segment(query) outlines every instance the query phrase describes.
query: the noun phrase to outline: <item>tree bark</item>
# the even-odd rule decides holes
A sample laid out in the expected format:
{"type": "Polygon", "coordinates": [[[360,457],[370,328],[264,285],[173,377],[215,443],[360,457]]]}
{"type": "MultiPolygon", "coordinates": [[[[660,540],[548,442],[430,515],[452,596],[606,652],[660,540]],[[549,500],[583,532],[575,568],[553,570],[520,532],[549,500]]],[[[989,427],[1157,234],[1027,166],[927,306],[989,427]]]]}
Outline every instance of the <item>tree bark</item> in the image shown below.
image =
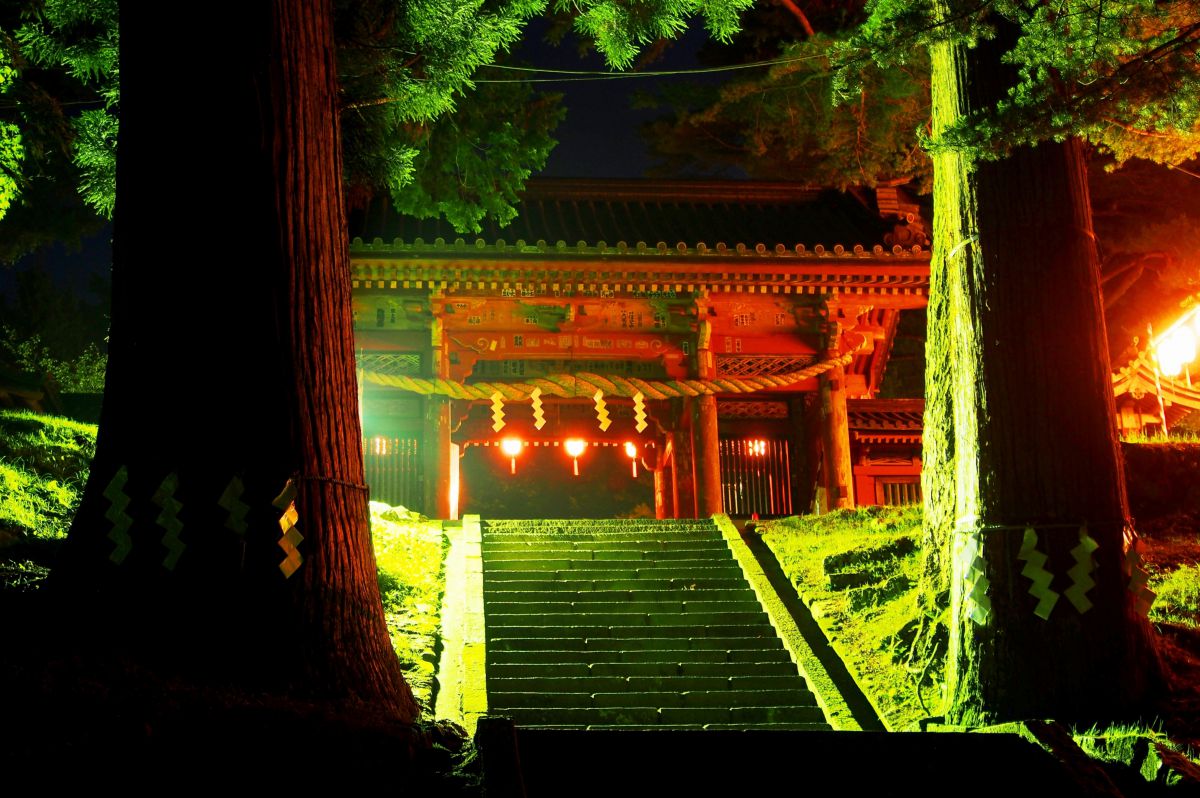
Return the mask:
{"type": "MultiPolygon", "coordinates": [[[[1083,160],[1077,141],[1020,148],[1000,161],[976,161],[964,153],[941,153],[935,161],[935,258],[931,286],[926,455],[927,541],[935,543],[931,561],[948,578],[951,595],[950,642],[947,678],[948,716],[953,722],[974,725],[1031,716],[1083,721],[1134,715],[1157,678],[1158,667],[1147,623],[1135,611],[1125,564],[1125,532],[1129,521],[1115,419],[1098,268],[1083,160]],[[1039,601],[1020,553],[1032,526],[1059,599],[1046,620],[1034,613],[1039,601]],[[1094,581],[1081,612],[1069,599],[1067,592],[1084,571],[1094,581]],[[1084,533],[1098,545],[1091,555],[1079,548],[1084,533]]],[[[999,36],[970,50],[944,43],[932,51],[935,134],[947,125],[1004,97],[1014,75],[999,59],[1015,40],[1015,30],[1001,22],[999,36]]]]}
{"type": "Polygon", "coordinates": [[[122,119],[119,147],[109,368],[95,461],[54,587],[61,595],[88,600],[105,632],[173,666],[186,662],[196,675],[281,692],[351,703],[366,702],[411,721],[417,710],[387,638],[368,527],[353,349],[347,244],[342,203],[331,9],[329,1],[276,0],[251,4],[211,2],[168,32],[129,3],[121,5],[122,119]],[[284,508],[272,503],[291,481],[301,538],[290,553],[279,520],[284,508]],[[163,96],[161,74],[169,69],[173,92],[163,96]],[[116,517],[130,517],[126,538],[116,517]]]}

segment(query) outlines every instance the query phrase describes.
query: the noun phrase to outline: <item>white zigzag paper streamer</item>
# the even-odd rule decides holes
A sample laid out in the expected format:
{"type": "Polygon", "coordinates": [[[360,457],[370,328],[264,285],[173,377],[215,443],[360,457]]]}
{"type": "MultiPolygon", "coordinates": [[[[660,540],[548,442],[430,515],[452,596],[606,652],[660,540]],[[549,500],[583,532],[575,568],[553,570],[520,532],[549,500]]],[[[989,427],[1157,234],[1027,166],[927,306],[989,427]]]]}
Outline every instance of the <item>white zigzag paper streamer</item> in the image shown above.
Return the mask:
{"type": "Polygon", "coordinates": [[[176,516],[183,505],[175,499],[174,494],[178,486],[178,479],[176,473],[170,473],[162,482],[152,497],[152,501],[162,508],[156,520],[157,524],[166,530],[161,541],[168,552],[161,564],[168,570],[173,570],[187,546],[181,541],[182,524],[176,516]]]}
{"type": "Polygon", "coordinates": [[[239,477],[234,476],[225,489],[218,501],[218,505],[227,511],[227,515],[224,526],[233,531],[240,537],[244,537],[247,527],[246,517],[249,511],[249,506],[240,498],[244,492],[244,485],[239,477]]]}
{"type": "Polygon", "coordinates": [[[645,430],[648,425],[646,420],[647,416],[645,409],[644,396],[640,391],[635,393],[633,397],[634,417],[636,422],[635,427],[636,431],[640,433],[645,430]]]}
{"type": "Polygon", "coordinates": [[[303,541],[303,537],[296,527],[298,520],[298,513],[294,500],[296,492],[294,483],[289,479],[280,495],[273,499],[272,504],[283,511],[278,522],[282,532],[281,538],[277,541],[277,545],[285,552],[285,559],[279,563],[279,567],[285,578],[289,578],[302,566],[303,558],[297,547],[303,541]]]}
{"type": "Polygon", "coordinates": [[[1049,587],[1054,575],[1044,567],[1048,557],[1037,549],[1038,539],[1037,533],[1033,527],[1026,527],[1018,559],[1027,562],[1020,573],[1033,583],[1027,592],[1039,600],[1033,613],[1044,620],[1048,619],[1060,595],[1049,587]]]}
{"type": "Polygon", "coordinates": [[[1096,584],[1091,575],[1095,569],[1095,563],[1092,554],[1097,549],[1099,544],[1088,535],[1086,524],[1079,528],[1079,544],[1070,551],[1077,563],[1067,572],[1072,579],[1072,585],[1064,593],[1081,615],[1091,609],[1093,605],[1086,594],[1096,584]]]}
{"type": "Polygon", "coordinates": [[[1126,529],[1127,548],[1125,558],[1129,578],[1128,589],[1134,599],[1135,610],[1144,617],[1147,616],[1156,598],[1156,594],[1148,588],[1149,573],[1143,566],[1143,561],[1138,548],[1138,538],[1132,529],[1126,529]]]}
{"type": "Polygon", "coordinates": [[[492,414],[493,422],[492,427],[494,431],[498,432],[505,426],[503,406],[503,398],[501,393],[498,391],[492,394],[491,399],[492,414]]]}
{"type": "Polygon", "coordinates": [[[133,520],[125,511],[131,499],[124,493],[124,487],[129,478],[126,467],[122,466],[115,474],[103,492],[104,497],[109,500],[110,506],[104,516],[114,525],[107,536],[116,545],[109,557],[111,562],[120,565],[132,549],[132,539],[128,532],[133,520]]]}
{"type": "Polygon", "coordinates": [[[598,389],[593,397],[600,430],[605,432],[611,424],[610,417],[606,409],[606,404],[603,398],[603,391],[598,389]]]}
{"type": "Polygon", "coordinates": [[[990,615],[991,603],[987,593],[990,583],[985,574],[982,553],[978,533],[966,532],[966,540],[960,553],[964,576],[964,607],[968,615],[976,624],[985,625],[990,615]]]}
{"type": "Polygon", "coordinates": [[[541,398],[541,388],[534,388],[530,395],[534,421],[534,427],[539,430],[542,429],[546,422],[543,410],[543,404],[541,398]]]}

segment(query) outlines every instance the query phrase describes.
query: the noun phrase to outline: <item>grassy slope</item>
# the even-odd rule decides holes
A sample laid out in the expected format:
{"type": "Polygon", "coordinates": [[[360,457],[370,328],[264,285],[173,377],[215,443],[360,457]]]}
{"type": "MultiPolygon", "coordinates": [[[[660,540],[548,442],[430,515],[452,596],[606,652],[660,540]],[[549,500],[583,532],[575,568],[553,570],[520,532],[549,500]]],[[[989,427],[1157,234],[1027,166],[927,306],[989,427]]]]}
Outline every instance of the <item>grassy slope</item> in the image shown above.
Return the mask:
{"type": "MultiPolygon", "coordinates": [[[[2,410],[0,414],[0,590],[35,590],[46,576],[56,543],[65,537],[81,495],[95,446],[96,426],[27,412],[2,410]]],[[[415,695],[429,713],[444,580],[443,563],[446,540],[438,524],[402,509],[371,503],[372,531],[386,616],[393,643],[415,695]]]]}
{"type": "MultiPolygon", "coordinates": [[[[890,729],[904,729],[937,709],[923,710],[917,695],[916,682],[921,670],[911,674],[905,664],[907,653],[903,633],[915,616],[915,588],[919,574],[920,513],[917,509],[869,507],[817,516],[793,517],[765,523],[760,527],[766,542],[818,622],[890,729]]],[[[925,704],[936,703],[938,696],[931,696],[928,678],[923,682],[925,704]]]]}
{"type": "MultiPolygon", "coordinates": [[[[941,674],[922,674],[920,667],[907,665],[907,641],[916,613],[916,587],[919,571],[920,510],[916,508],[862,508],[819,516],[794,517],[762,524],[763,537],[830,640],[840,653],[890,728],[904,729],[926,715],[939,714],[940,690],[933,680],[941,674]],[[918,677],[921,681],[923,708],[915,688],[918,677]]],[[[1159,594],[1150,616],[1160,633],[1169,637],[1175,632],[1200,628],[1200,546],[1192,529],[1177,535],[1164,531],[1144,541],[1151,579],[1150,588],[1159,594]]]]}

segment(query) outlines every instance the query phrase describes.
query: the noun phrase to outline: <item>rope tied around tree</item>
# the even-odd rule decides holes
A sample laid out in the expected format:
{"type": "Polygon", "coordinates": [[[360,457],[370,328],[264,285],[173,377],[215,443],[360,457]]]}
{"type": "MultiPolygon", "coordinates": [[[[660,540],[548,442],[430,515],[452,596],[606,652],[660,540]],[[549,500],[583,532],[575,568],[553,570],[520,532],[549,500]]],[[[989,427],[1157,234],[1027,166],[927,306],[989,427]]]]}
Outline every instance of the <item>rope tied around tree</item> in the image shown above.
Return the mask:
{"type": "Polygon", "coordinates": [[[544,394],[564,398],[591,398],[599,389],[606,396],[631,398],[639,392],[647,399],[663,400],[672,398],[722,394],[745,394],[771,388],[782,388],[819,375],[834,368],[848,365],[867,344],[866,336],[860,336],[860,340],[845,353],[818,362],[799,370],[778,375],[767,375],[754,377],[674,380],[652,380],[584,372],[576,374],[558,374],[517,382],[478,382],[470,384],[439,378],[424,378],[401,375],[390,375],[374,371],[363,371],[363,379],[372,383],[428,396],[436,395],[469,400],[487,400],[497,392],[507,401],[525,401],[536,388],[544,394]]]}

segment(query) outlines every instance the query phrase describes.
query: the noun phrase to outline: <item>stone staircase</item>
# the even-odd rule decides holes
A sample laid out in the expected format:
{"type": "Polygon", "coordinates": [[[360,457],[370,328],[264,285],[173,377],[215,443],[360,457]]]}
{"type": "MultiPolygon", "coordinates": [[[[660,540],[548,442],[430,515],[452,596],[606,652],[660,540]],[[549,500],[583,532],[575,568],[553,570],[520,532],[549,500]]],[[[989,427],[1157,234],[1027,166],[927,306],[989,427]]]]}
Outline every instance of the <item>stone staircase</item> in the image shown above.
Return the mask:
{"type": "Polygon", "coordinates": [[[511,716],[519,727],[611,729],[830,729],[816,700],[785,649],[717,527],[711,520],[618,520],[484,521],[482,546],[487,644],[487,687],[489,714],[511,716]]]}

